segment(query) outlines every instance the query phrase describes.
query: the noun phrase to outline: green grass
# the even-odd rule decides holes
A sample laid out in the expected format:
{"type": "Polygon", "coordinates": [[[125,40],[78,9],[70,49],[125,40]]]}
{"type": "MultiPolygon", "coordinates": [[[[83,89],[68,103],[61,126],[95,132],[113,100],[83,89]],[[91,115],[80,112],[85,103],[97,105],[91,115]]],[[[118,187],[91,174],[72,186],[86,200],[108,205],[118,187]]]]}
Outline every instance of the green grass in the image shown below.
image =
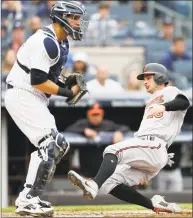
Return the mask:
{"type": "MultiPolygon", "coordinates": [[[[74,206],[56,206],[54,207],[55,211],[104,211],[127,210],[144,210],[145,208],[139,206],[126,204],[122,204],[124,205],[92,205],[74,206]]],[[[10,213],[14,212],[15,208],[16,207],[9,207],[7,208],[2,208],[2,212],[4,213],[8,212],[10,213]]],[[[192,204],[179,204],[179,206],[183,209],[192,209],[192,204]]]]}

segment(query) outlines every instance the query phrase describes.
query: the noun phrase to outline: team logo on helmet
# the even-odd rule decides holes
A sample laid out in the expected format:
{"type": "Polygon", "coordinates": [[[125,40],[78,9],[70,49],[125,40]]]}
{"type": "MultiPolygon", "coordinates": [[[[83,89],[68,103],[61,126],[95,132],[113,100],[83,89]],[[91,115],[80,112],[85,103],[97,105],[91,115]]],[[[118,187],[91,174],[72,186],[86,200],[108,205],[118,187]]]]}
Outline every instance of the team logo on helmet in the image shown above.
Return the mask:
{"type": "Polygon", "coordinates": [[[147,67],[145,66],[144,65],[143,72],[147,72],[147,67]]]}

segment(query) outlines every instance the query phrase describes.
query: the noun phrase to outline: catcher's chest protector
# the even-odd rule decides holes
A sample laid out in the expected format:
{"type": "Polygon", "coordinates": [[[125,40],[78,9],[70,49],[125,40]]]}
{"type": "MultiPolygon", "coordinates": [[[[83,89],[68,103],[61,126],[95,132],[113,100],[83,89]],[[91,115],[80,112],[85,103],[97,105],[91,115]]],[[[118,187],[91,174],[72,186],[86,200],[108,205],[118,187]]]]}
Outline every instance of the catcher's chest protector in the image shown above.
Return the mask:
{"type": "Polygon", "coordinates": [[[50,66],[49,79],[52,80],[53,82],[57,82],[59,76],[64,65],[67,61],[67,58],[69,50],[69,44],[68,39],[64,39],[60,44],[56,39],[54,33],[48,28],[44,28],[42,29],[47,36],[52,38],[55,42],[59,48],[60,50],[58,59],[57,59],[55,64],[51,67],[50,66]]]}
{"type": "MultiPolygon", "coordinates": [[[[58,56],[54,65],[50,67],[50,70],[48,75],[48,79],[56,83],[58,82],[58,78],[64,65],[67,61],[67,57],[69,50],[69,44],[68,39],[65,39],[59,43],[56,39],[54,33],[48,28],[43,28],[42,30],[44,33],[46,35],[53,40],[54,40],[59,50],[58,55],[58,56]]],[[[45,94],[48,98],[52,95],[46,94],[45,94]]]]}

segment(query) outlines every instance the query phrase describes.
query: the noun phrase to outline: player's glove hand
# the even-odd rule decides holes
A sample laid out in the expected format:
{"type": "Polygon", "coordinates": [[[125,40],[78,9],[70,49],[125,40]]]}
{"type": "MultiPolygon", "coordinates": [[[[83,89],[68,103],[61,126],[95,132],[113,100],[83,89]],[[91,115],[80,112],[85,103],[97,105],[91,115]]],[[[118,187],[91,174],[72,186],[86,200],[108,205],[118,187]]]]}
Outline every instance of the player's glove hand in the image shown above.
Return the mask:
{"type": "Polygon", "coordinates": [[[68,105],[73,106],[88,92],[85,80],[83,77],[83,75],[79,73],[74,73],[70,75],[69,82],[67,81],[70,85],[67,87],[71,86],[72,88],[72,86],[77,84],[79,86],[80,90],[76,95],[70,98],[66,98],[68,99],[66,101],[68,105]]]}
{"type": "Polygon", "coordinates": [[[76,77],[75,73],[70,74],[68,77],[63,77],[62,79],[64,84],[64,88],[66,88],[70,89],[75,85],[77,84],[76,77]]]}

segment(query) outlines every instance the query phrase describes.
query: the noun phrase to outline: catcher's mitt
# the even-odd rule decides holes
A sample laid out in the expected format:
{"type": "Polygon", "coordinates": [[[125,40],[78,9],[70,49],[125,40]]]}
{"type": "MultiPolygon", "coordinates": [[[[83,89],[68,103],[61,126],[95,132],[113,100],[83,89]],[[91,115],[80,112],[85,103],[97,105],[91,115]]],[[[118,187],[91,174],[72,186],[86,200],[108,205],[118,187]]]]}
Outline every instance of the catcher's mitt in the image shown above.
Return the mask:
{"type": "Polygon", "coordinates": [[[68,105],[72,105],[71,106],[76,104],[88,91],[86,85],[85,79],[84,79],[82,74],[80,73],[72,73],[68,78],[67,76],[65,83],[65,87],[68,87],[68,89],[71,89],[72,86],[77,85],[79,86],[80,90],[76,95],[70,98],[67,98],[66,101],[68,104],[68,105]]]}

